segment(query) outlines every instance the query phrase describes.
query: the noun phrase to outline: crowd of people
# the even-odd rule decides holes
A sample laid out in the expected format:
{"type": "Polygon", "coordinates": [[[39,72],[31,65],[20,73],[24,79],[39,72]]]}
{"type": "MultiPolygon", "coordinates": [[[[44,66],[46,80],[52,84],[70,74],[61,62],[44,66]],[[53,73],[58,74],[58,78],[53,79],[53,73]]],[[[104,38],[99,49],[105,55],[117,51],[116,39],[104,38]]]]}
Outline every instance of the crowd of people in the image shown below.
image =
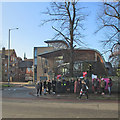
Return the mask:
{"type": "Polygon", "coordinates": [[[111,78],[107,78],[106,81],[104,78],[98,79],[99,78],[94,78],[92,81],[92,88],[94,93],[96,94],[101,93],[102,95],[106,94],[107,90],[109,93],[110,96],[111,94],[112,83],[113,85],[112,80],[111,78]]]}
{"type": "Polygon", "coordinates": [[[50,79],[49,81],[44,80],[44,81],[39,80],[41,81],[37,81],[36,86],[37,92],[37,96],[42,95],[42,91],[44,94],[45,95],[46,95],[47,91],[50,95],[51,93],[51,87],[53,92],[52,93],[55,94],[56,92],[56,82],[54,79],[51,83],[50,79]],[[43,91],[43,90],[44,90],[45,91],[43,91]]]}
{"type": "MultiPolygon", "coordinates": [[[[89,89],[91,86],[89,80],[88,81],[87,77],[83,77],[85,78],[79,78],[76,80],[73,79],[73,77],[70,81],[68,80],[63,79],[61,80],[57,80],[57,81],[53,79],[52,81],[48,80],[41,81],[41,80],[36,83],[37,95],[37,96],[42,95],[42,91],[45,96],[47,92],[49,94],[53,93],[51,94],[56,94],[56,92],[59,93],[78,93],[79,95],[80,100],[84,94],[85,96],[86,94],[87,100],[88,98],[89,89]]],[[[92,80],[92,90],[94,93],[95,94],[102,94],[102,95],[106,94],[106,89],[109,93],[109,95],[111,95],[112,79],[110,78],[108,78],[107,82],[104,78],[98,79],[99,78],[95,78],[93,79],[92,80]]]]}

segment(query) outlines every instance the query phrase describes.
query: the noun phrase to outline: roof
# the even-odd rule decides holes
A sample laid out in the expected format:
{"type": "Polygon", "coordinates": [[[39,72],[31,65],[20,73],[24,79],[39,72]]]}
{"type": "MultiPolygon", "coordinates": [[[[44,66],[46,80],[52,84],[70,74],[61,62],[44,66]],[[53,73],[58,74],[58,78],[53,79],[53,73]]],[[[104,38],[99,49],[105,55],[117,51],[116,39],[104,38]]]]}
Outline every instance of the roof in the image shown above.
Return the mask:
{"type": "MultiPolygon", "coordinates": [[[[14,52],[17,57],[15,50],[14,49],[10,49],[10,54],[11,56],[14,52]]],[[[8,56],[8,50],[5,50],[5,55],[8,56]]],[[[2,53],[2,50],[0,50],[0,53],[2,53]]]]}
{"type": "Polygon", "coordinates": [[[66,45],[67,49],[69,47],[66,41],[62,40],[48,40],[43,42],[48,43],[64,43],[62,44],[66,45]]]}
{"type": "Polygon", "coordinates": [[[29,61],[33,62],[33,59],[24,59],[24,61],[29,61]]]}
{"type": "Polygon", "coordinates": [[[59,50],[54,50],[42,53],[37,56],[40,56],[46,58],[50,58],[48,57],[54,56],[52,57],[63,55],[61,54],[67,51],[66,49],[57,49],[59,50]]]}
{"type": "MultiPolygon", "coordinates": [[[[10,49],[10,55],[12,55],[14,52],[16,56],[16,53],[14,49],[10,49]]],[[[5,55],[8,55],[8,52],[9,50],[5,50],[5,55]]]]}
{"type": "Polygon", "coordinates": [[[19,61],[18,67],[23,68],[31,68],[33,64],[33,62],[31,61],[21,61],[20,63],[19,61]]]}
{"type": "MultiPolygon", "coordinates": [[[[45,57],[43,58],[48,58],[52,56],[54,57],[63,55],[63,53],[67,52],[71,49],[57,49],[59,50],[54,50],[44,53],[39,54],[38,56],[45,57]]],[[[80,51],[89,51],[98,53],[102,58],[105,63],[105,61],[103,57],[100,52],[94,49],[88,49],[90,48],[86,49],[80,49],[78,48],[73,50],[77,51],[75,52],[80,51]]]]}

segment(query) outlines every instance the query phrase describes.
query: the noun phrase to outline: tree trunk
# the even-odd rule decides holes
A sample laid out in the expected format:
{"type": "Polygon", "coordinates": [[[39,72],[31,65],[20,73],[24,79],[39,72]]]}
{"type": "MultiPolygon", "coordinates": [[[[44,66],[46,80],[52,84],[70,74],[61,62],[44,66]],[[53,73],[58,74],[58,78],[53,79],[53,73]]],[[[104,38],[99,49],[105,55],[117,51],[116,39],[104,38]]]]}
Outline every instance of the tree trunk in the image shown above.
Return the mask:
{"type": "Polygon", "coordinates": [[[73,63],[74,59],[73,61],[74,56],[73,58],[74,53],[72,52],[74,52],[74,48],[72,47],[70,50],[70,69],[69,67],[70,71],[69,74],[70,72],[70,77],[71,77],[75,76],[73,75],[73,71],[74,61],[73,63]]]}

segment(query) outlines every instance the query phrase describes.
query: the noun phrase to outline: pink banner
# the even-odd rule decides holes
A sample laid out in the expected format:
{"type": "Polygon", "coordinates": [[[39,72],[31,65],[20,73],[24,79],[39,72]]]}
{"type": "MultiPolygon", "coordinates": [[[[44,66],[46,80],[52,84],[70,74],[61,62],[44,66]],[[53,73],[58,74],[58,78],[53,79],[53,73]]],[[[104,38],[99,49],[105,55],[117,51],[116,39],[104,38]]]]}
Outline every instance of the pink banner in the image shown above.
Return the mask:
{"type": "Polygon", "coordinates": [[[108,89],[108,86],[109,78],[103,78],[104,81],[105,79],[106,85],[105,89],[108,89]]]}

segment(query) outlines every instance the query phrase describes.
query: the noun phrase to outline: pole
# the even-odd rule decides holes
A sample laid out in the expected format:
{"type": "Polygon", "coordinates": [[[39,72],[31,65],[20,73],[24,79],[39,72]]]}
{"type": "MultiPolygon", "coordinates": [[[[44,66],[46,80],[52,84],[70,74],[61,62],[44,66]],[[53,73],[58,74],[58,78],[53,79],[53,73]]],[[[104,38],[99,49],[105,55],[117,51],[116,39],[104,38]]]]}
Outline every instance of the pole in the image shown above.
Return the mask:
{"type": "Polygon", "coordinates": [[[10,63],[10,29],[9,29],[8,42],[8,86],[9,88],[10,76],[10,67],[9,69],[10,63]]]}
{"type": "Polygon", "coordinates": [[[8,38],[8,88],[10,84],[10,31],[12,30],[19,29],[17,28],[12,28],[14,29],[9,29],[8,38]]]}

